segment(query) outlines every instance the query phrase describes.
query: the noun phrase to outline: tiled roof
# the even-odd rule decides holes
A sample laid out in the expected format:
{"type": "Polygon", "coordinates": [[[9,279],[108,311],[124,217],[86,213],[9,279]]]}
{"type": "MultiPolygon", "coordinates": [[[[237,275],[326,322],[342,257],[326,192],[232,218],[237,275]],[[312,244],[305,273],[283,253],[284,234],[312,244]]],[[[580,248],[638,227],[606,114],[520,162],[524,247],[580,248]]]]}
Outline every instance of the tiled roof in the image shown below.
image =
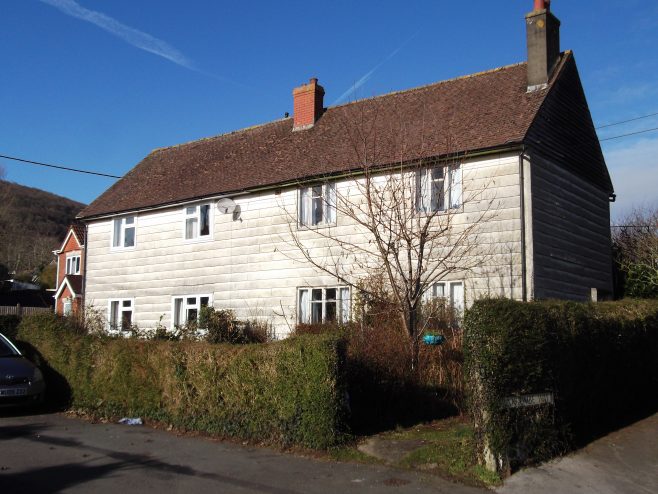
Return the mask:
{"type": "MultiPolygon", "coordinates": [[[[231,133],[154,151],[79,214],[80,219],[174,203],[187,200],[241,191],[359,169],[363,166],[362,150],[365,141],[370,164],[390,164],[453,153],[489,149],[522,142],[550,88],[527,93],[527,65],[523,63],[456,79],[329,108],[311,129],[293,132],[293,119],[289,118],[231,133]]],[[[571,53],[566,52],[553,80],[557,78],[571,53]]]]}
{"type": "Polygon", "coordinates": [[[84,224],[77,222],[79,223],[73,223],[70,227],[74,232],[81,246],[84,246],[85,242],[85,228],[84,224]]]}
{"type": "Polygon", "coordinates": [[[83,277],[80,275],[67,275],[66,278],[70,285],[71,289],[76,296],[82,294],[83,284],[83,277]]]}

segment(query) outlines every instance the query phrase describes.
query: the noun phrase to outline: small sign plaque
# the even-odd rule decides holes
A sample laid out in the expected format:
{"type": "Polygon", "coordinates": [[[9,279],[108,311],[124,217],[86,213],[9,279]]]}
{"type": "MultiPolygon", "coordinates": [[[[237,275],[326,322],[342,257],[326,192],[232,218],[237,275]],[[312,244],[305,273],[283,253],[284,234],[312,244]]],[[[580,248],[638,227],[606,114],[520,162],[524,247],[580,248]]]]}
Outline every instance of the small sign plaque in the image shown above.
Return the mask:
{"type": "Polygon", "coordinates": [[[537,394],[517,396],[507,397],[504,401],[505,406],[508,408],[520,408],[540,405],[549,404],[554,404],[554,398],[553,393],[543,393],[541,394],[537,394]]]}

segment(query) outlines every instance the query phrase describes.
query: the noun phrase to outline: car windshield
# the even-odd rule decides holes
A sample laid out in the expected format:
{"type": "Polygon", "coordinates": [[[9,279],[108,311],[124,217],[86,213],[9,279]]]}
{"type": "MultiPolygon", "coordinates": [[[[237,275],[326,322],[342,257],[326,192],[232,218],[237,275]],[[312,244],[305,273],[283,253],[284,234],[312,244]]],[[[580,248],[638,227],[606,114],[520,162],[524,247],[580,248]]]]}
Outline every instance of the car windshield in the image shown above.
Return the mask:
{"type": "Polygon", "coordinates": [[[6,340],[4,336],[0,335],[0,358],[5,357],[11,357],[19,355],[9,342],[6,340]]]}

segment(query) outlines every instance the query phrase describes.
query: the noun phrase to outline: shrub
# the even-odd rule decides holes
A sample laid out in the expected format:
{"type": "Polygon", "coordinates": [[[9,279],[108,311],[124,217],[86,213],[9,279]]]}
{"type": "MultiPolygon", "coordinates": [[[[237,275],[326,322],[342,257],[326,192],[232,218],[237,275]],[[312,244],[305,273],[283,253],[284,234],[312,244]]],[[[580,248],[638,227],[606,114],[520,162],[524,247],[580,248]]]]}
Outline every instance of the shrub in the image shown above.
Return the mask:
{"type": "Polygon", "coordinates": [[[232,310],[219,310],[209,307],[204,307],[201,312],[199,326],[206,329],[205,340],[211,343],[230,343],[235,344],[264,343],[271,340],[271,328],[267,322],[251,321],[237,321],[235,315],[232,310]]]}
{"type": "Polygon", "coordinates": [[[386,307],[378,306],[365,314],[367,323],[334,324],[301,324],[296,326],[294,334],[313,335],[335,335],[345,339],[347,343],[347,377],[351,408],[352,427],[355,432],[364,434],[401,425],[407,425],[458,414],[462,407],[463,392],[461,339],[461,332],[456,329],[444,329],[439,332],[448,338],[442,346],[421,346],[418,370],[412,371],[410,365],[412,348],[409,337],[399,325],[397,320],[386,313],[386,307]]]}
{"type": "Polygon", "coordinates": [[[23,319],[19,329],[19,338],[30,344],[51,371],[62,376],[70,389],[72,406],[94,414],[116,417],[136,416],[172,424],[177,427],[289,446],[294,444],[319,449],[333,446],[344,440],[347,432],[342,342],[331,336],[317,338],[299,337],[273,343],[246,346],[216,345],[195,341],[162,341],[77,334],[67,329],[66,322],[53,316],[36,316],[23,319]]]}
{"type": "Polygon", "coordinates": [[[625,284],[626,295],[630,297],[651,298],[658,298],[658,268],[644,263],[638,263],[630,262],[625,264],[626,274],[625,284]]]}
{"type": "Polygon", "coordinates": [[[20,317],[15,315],[2,315],[0,318],[0,332],[11,340],[15,339],[18,326],[20,322],[20,317]]]}
{"type": "Polygon", "coordinates": [[[658,382],[658,303],[628,301],[593,304],[566,302],[523,303],[506,300],[483,300],[475,303],[466,315],[465,330],[466,379],[468,383],[471,411],[474,417],[482,452],[487,446],[498,461],[497,467],[507,471],[506,457],[510,459],[512,467],[544,460],[581,444],[622,424],[629,416],[653,409],[658,403],[654,390],[658,382]],[[514,397],[547,394],[553,397],[553,402],[517,407],[511,406],[514,397]]]}

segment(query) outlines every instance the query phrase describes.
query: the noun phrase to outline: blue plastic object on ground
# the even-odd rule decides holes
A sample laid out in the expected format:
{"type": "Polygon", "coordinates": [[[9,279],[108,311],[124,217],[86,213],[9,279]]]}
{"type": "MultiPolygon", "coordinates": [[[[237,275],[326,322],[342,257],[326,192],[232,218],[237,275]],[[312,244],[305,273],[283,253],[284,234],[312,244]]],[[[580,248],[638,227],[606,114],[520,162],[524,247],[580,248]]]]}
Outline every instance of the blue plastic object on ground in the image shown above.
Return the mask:
{"type": "Polygon", "coordinates": [[[429,335],[424,335],[423,339],[423,343],[426,345],[434,345],[434,346],[443,344],[445,341],[445,337],[441,335],[435,335],[427,334],[429,335]]]}

